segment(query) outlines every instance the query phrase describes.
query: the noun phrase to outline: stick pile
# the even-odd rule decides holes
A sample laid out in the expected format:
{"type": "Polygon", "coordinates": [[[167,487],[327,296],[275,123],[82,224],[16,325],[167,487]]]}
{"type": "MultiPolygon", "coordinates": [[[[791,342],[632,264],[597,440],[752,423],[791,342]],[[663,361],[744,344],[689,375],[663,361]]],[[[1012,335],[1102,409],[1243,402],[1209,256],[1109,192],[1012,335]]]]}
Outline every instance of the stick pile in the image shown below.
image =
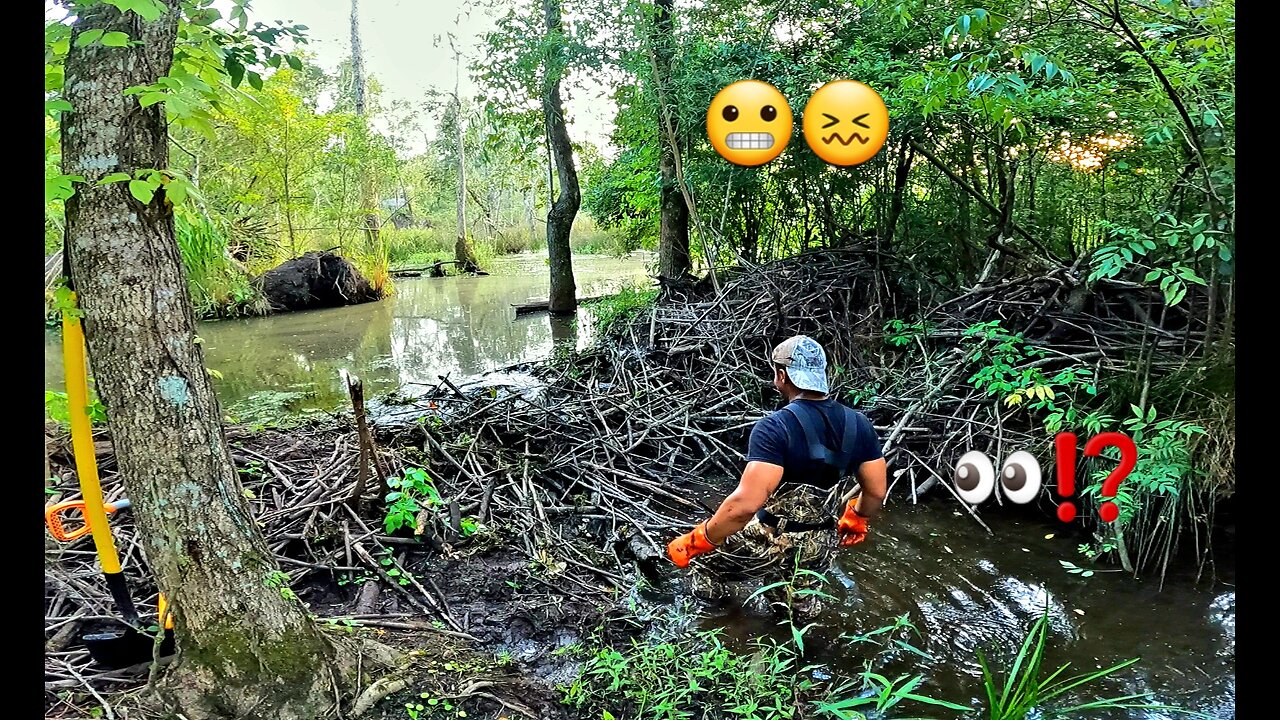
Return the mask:
{"type": "MultiPolygon", "coordinates": [[[[734,271],[716,291],[664,302],[614,326],[587,351],[520,368],[540,385],[458,386],[446,378],[406,406],[372,417],[378,447],[371,450],[348,416],[308,429],[252,433],[228,429],[242,483],[272,548],[294,584],[360,570],[380,578],[354,600],[355,615],[396,628],[396,622],[370,617],[379,593],[395,593],[412,611],[437,619],[445,628],[410,623],[415,629],[469,637],[436,584],[391,576],[385,557],[402,566],[408,552],[453,555],[468,543],[462,521],[471,518],[534,561],[560,568],[564,594],[602,598],[605,586],[621,586],[636,565],[652,567],[669,539],[709,513],[738,479],[751,425],[778,404],[767,359],[771,347],[794,334],[809,334],[825,346],[839,397],[867,413],[879,431],[891,468],[891,501],[908,489],[913,501],[936,484],[951,490],[951,465],[964,450],[981,449],[994,459],[1045,440],[1020,409],[1008,407],[969,384],[976,367],[965,344],[964,329],[992,319],[1048,352],[1038,365],[1129,369],[1135,355],[1150,366],[1193,355],[1205,340],[1200,325],[1137,286],[1114,282],[1085,293],[1076,268],[1063,268],[1044,276],[980,285],[966,291],[902,286],[896,261],[859,250],[830,250],[734,271]],[[415,466],[427,470],[444,502],[420,516],[416,535],[389,536],[382,529],[383,503],[379,469],[396,477],[415,466]],[[885,344],[886,320],[915,317],[926,323],[906,348],[885,344]]],[[[91,671],[85,650],[72,647],[77,627],[113,614],[88,539],[63,547],[50,540],[46,552],[46,689],[137,681],[137,674],[91,671]]],[[[145,575],[128,511],[111,521],[141,611],[155,601],[155,588],[145,575]]],[[[50,463],[69,499],[75,484],[68,439],[55,432],[49,438],[50,463]]],[[[124,496],[104,433],[99,458],[107,500],[124,496]]]]}

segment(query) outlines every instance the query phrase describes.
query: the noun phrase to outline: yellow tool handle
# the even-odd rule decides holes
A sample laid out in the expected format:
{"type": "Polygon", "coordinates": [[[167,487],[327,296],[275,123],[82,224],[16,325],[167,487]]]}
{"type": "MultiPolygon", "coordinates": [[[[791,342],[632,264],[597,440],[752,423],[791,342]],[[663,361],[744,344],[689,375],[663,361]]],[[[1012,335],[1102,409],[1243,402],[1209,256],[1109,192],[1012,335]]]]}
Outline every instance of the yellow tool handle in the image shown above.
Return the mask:
{"type": "MultiPolygon", "coordinates": [[[[85,504],[84,511],[86,523],[90,529],[104,574],[117,575],[121,570],[116,548],[106,517],[98,475],[90,422],[87,411],[88,403],[88,390],[83,329],[79,318],[63,310],[63,345],[66,386],[74,455],[81,492],[85,504]]],[[[73,304],[75,296],[73,292],[71,296],[73,304]]]]}

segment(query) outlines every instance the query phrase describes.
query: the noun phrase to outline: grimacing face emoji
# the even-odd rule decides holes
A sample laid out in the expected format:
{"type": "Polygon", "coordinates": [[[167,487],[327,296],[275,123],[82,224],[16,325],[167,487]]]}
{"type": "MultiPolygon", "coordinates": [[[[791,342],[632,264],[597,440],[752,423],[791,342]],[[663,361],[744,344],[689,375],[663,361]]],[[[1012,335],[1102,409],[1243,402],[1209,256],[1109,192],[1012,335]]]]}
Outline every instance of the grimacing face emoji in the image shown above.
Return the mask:
{"type": "Polygon", "coordinates": [[[851,80],[837,80],[822,86],[811,97],[805,107],[802,120],[803,134],[811,149],[821,158],[830,164],[845,167],[861,164],[875,155],[885,143],[888,132],[889,120],[887,108],[879,94],[863,83],[851,80]]]}
{"type": "Polygon", "coordinates": [[[744,80],[725,86],[713,99],[707,111],[707,128],[709,140],[720,155],[735,165],[750,167],[762,165],[774,159],[784,150],[790,139],[793,126],[792,112],[784,96],[770,84],[756,80],[744,80]]]}

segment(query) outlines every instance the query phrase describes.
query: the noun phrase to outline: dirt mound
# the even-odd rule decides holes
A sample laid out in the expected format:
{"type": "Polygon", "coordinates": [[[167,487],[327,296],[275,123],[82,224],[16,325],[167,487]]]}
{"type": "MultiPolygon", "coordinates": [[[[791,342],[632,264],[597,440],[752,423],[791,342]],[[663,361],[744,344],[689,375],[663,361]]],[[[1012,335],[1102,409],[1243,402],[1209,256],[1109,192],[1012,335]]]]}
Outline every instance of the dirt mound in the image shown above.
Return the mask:
{"type": "Polygon", "coordinates": [[[379,300],[379,293],[363,275],[346,259],[330,252],[310,252],[300,257],[289,260],[259,276],[254,282],[270,305],[273,312],[342,306],[379,300]]]}

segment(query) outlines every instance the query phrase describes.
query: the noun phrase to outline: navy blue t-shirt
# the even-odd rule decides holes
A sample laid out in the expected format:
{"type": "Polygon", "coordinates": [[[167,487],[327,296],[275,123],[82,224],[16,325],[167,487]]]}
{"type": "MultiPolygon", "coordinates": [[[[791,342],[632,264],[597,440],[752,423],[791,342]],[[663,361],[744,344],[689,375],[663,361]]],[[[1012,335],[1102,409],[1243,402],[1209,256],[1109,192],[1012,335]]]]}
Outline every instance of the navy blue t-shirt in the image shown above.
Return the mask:
{"type": "MultiPolygon", "coordinates": [[[[784,472],[779,488],[788,483],[815,485],[824,491],[831,488],[830,471],[824,471],[825,465],[810,458],[803,429],[798,419],[790,411],[778,410],[756,422],[750,434],[747,461],[760,461],[784,467],[784,472]]],[[[852,457],[846,472],[854,471],[865,462],[877,460],[883,457],[878,437],[870,421],[863,413],[855,411],[852,416],[857,424],[852,457]]],[[[832,450],[838,450],[843,440],[846,414],[843,407],[834,398],[820,401],[799,400],[819,410],[823,419],[821,442],[832,450]]]]}

